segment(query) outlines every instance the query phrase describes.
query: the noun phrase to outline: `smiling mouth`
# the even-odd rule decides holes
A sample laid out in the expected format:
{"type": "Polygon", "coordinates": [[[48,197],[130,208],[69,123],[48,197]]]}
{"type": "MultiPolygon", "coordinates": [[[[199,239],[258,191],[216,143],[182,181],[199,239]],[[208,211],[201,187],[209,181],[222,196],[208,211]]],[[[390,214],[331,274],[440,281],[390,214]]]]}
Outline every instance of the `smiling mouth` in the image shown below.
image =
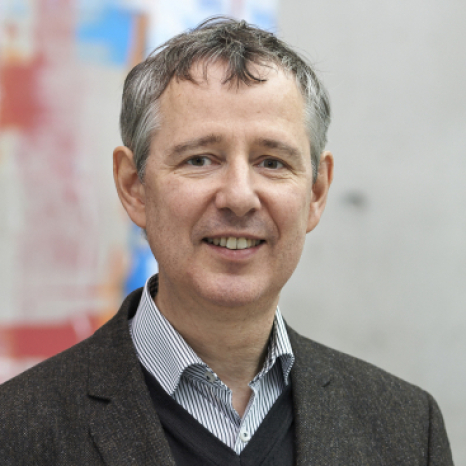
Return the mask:
{"type": "Polygon", "coordinates": [[[203,241],[207,242],[207,243],[233,250],[242,249],[246,249],[250,248],[255,247],[264,242],[264,240],[256,239],[251,239],[243,237],[233,237],[228,237],[204,238],[203,241]]]}

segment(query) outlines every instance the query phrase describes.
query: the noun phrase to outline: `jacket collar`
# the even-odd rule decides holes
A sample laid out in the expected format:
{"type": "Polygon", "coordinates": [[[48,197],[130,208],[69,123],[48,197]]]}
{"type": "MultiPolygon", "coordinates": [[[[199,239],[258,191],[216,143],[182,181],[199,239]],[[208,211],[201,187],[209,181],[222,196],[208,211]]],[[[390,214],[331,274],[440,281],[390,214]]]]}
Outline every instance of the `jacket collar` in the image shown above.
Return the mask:
{"type": "Polygon", "coordinates": [[[333,464],[330,460],[327,439],[332,439],[332,430],[337,414],[333,408],[331,393],[331,385],[334,374],[327,362],[322,359],[322,351],[288,327],[289,336],[296,358],[295,363],[291,372],[295,428],[296,466],[312,464],[316,466],[325,466],[333,464]]]}
{"type": "Polygon", "coordinates": [[[352,375],[346,375],[349,358],[338,352],[298,335],[293,329],[288,329],[291,343],[296,356],[296,360],[291,373],[293,396],[297,466],[311,465],[316,466],[346,466],[356,464],[360,466],[368,466],[372,464],[383,464],[383,459],[371,448],[371,438],[373,434],[361,420],[361,413],[354,409],[355,395],[355,381],[351,379],[352,375]]]}
{"type": "Polygon", "coordinates": [[[105,463],[114,466],[134,464],[140,466],[151,465],[176,466],[159,420],[155,412],[131,339],[128,328],[128,318],[135,312],[141,296],[141,290],[137,290],[128,296],[115,317],[95,333],[89,342],[89,387],[88,394],[90,398],[90,433],[105,463]]]}

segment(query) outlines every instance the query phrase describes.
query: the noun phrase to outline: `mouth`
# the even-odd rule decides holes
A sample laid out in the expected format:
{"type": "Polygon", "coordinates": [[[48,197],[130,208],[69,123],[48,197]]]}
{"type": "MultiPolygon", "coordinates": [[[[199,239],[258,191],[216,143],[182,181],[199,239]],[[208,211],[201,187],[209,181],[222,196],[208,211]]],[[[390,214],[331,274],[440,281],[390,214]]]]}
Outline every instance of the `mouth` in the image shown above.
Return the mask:
{"type": "Polygon", "coordinates": [[[230,236],[228,237],[203,238],[203,241],[213,245],[225,248],[232,250],[247,249],[255,247],[266,241],[258,239],[251,239],[243,237],[234,237],[230,236]]]}

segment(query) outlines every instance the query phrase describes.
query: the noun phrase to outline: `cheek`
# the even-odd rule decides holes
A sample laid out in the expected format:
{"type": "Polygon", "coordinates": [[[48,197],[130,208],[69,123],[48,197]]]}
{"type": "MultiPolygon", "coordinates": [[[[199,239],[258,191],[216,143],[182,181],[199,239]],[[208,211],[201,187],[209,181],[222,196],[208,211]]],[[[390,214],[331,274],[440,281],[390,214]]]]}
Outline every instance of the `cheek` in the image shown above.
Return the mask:
{"type": "Polygon", "coordinates": [[[307,225],[309,210],[309,200],[303,191],[297,190],[291,190],[286,193],[277,193],[275,200],[275,220],[282,234],[286,234],[297,237],[305,235],[307,225]]]}
{"type": "Polygon", "coordinates": [[[154,184],[149,193],[149,199],[146,200],[147,223],[154,231],[163,230],[163,234],[179,238],[190,234],[190,230],[202,212],[206,197],[202,190],[194,183],[189,183],[185,180],[169,179],[165,179],[163,183],[154,184]]]}
{"type": "Polygon", "coordinates": [[[281,265],[283,275],[288,279],[291,275],[299,262],[305,242],[308,221],[309,201],[305,191],[299,190],[290,190],[287,196],[277,196],[277,203],[280,207],[275,210],[275,222],[279,230],[280,246],[277,252],[281,265]]]}

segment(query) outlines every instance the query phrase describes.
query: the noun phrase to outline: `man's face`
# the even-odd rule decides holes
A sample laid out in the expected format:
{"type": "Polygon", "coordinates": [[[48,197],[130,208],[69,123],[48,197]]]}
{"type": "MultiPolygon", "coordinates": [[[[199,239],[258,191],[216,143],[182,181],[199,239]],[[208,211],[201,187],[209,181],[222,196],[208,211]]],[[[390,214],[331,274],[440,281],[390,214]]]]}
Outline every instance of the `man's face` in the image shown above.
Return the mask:
{"type": "Polygon", "coordinates": [[[147,163],[143,188],[144,210],[138,225],[146,229],[149,243],[159,265],[160,294],[165,290],[187,303],[232,307],[276,303],[280,290],[290,277],[300,258],[306,234],[317,224],[320,213],[316,209],[312,183],[312,171],[309,140],[304,123],[304,102],[294,80],[277,69],[259,68],[268,81],[251,85],[221,84],[226,72],[222,65],[209,65],[208,79],[204,81],[201,67],[193,72],[198,84],[187,81],[172,81],[162,96],[160,103],[160,126],[153,139],[147,163]]]}

